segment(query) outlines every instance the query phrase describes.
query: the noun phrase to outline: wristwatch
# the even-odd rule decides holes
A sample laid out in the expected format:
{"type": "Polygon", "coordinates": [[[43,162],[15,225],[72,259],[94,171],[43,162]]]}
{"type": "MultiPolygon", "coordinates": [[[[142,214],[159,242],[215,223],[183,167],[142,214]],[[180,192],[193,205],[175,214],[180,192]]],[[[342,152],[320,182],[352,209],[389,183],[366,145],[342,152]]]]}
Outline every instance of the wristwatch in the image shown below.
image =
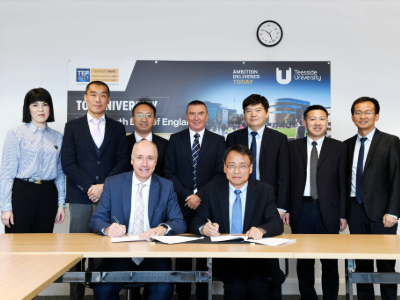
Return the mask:
{"type": "Polygon", "coordinates": [[[164,227],[168,232],[169,227],[165,224],[160,224],[159,226],[164,227]]]}

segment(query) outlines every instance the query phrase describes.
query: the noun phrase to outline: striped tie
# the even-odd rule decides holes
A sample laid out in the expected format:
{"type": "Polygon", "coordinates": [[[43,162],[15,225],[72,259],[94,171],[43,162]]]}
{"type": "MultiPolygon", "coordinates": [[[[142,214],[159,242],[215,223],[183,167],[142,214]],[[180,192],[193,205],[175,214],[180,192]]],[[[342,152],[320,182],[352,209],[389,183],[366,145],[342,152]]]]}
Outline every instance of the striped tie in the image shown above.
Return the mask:
{"type": "MultiPolygon", "coordinates": [[[[138,189],[135,202],[135,213],[134,220],[133,229],[132,233],[136,234],[140,234],[144,232],[144,204],[143,200],[142,189],[144,188],[145,184],[140,183],[138,187],[138,189]]],[[[137,265],[138,265],[142,262],[144,258],[132,258],[133,262],[137,265]]]]}
{"type": "Polygon", "coordinates": [[[193,169],[193,190],[196,190],[197,188],[196,175],[196,171],[198,156],[200,150],[199,139],[200,135],[197,133],[193,136],[195,137],[192,148],[193,169]]]}
{"type": "Polygon", "coordinates": [[[318,199],[317,184],[317,174],[318,156],[318,152],[316,147],[317,143],[313,140],[312,145],[313,147],[311,152],[310,165],[310,194],[312,198],[316,200],[318,199]]]}
{"type": "Polygon", "coordinates": [[[243,233],[242,216],[242,207],[240,193],[241,195],[241,190],[235,190],[234,193],[236,194],[236,198],[232,209],[232,219],[231,234],[241,234],[243,233]]]}

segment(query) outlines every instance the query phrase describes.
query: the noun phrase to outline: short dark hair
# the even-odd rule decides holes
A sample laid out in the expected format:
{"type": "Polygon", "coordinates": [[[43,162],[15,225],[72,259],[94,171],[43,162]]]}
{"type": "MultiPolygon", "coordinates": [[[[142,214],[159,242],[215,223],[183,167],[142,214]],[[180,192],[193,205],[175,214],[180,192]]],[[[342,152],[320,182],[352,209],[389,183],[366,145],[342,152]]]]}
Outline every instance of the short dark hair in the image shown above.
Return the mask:
{"type": "Polygon", "coordinates": [[[187,106],[186,113],[188,108],[190,105],[204,105],[206,108],[206,112],[208,112],[208,110],[206,104],[202,101],[198,100],[194,100],[190,102],[187,106]]]}
{"type": "Polygon", "coordinates": [[[249,105],[252,106],[258,104],[262,104],[266,112],[269,108],[269,103],[267,99],[263,96],[257,94],[253,94],[244,99],[244,100],[242,104],[243,110],[244,111],[249,105]]]}
{"type": "Polygon", "coordinates": [[[138,106],[143,104],[148,106],[153,110],[154,118],[156,115],[156,108],[153,104],[151,99],[146,97],[144,98],[142,98],[138,99],[138,101],[135,105],[132,110],[132,116],[134,116],[134,112],[137,106],[138,106]]]}
{"type": "Polygon", "coordinates": [[[376,98],[366,97],[361,97],[357,99],[353,102],[353,103],[351,107],[351,114],[354,115],[354,109],[355,105],[359,103],[368,102],[368,101],[373,103],[375,108],[375,114],[379,114],[380,110],[380,106],[378,100],[374,99],[376,98]]]}
{"type": "Polygon", "coordinates": [[[310,106],[305,110],[303,114],[304,120],[308,119],[307,118],[308,111],[309,112],[313,110],[323,110],[326,114],[327,118],[328,116],[328,112],[324,106],[320,105],[314,105],[310,106]]]}
{"type": "Polygon", "coordinates": [[[89,87],[93,84],[101,86],[105,86],[107,89],[108,96],[110,97],[110,90],[107,84],[101,81],[93,81],[89,83],[86,87],[85,94],[87,94],[89,87]]]}
{"type": "Polygon", "coordinates": [[[247,155],[252,163],[254,163],[255,159],[256,159],[252,151],[250,151],[248,147],[239,144],[228,148],[229,149],[226,149],[223,155],[223,162],[225,165],[227,157],[231,151],[234,151],[239,153],[242,155],[247,155]]]}
{"type": "Polygon", "coordinates": [[[26,95],[24,100],[23,113],[23,117],[22,122],[26,123],[30,123],[32,119],[31,117],[30,110],[29,108],[30,104],[37,102],[43,102],[48,104],[50,108],[50,113],[48,118],[45,122],[53,122],[55,121],[54,116],[54,112],[52,100],[50,93],[45,89],[43,88],[34,88],[36,89],[31,89],[26,95]]]}

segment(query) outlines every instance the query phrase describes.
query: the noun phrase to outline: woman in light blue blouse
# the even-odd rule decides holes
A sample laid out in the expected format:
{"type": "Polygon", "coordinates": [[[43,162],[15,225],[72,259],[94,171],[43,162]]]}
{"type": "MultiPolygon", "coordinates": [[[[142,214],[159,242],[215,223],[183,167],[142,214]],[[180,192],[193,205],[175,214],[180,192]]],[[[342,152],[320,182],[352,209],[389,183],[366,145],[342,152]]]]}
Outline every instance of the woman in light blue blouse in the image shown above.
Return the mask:
{"type": "Polygon", "coordinates": [[[48,91],[42,88],[29,90],[25,97],[23,111],[23,119],[24,125],[11,129],[5,138],[0,174],[0,197],[1,221],[5,226],[5,233],[53,233],[54,223],[62,223],[65,217],[65,176],[62,170],[60,158],[60,152],[62,144],[62,134],[48,126],[46,122],[54,122],[54,115],[52,99],[48,91]]]}

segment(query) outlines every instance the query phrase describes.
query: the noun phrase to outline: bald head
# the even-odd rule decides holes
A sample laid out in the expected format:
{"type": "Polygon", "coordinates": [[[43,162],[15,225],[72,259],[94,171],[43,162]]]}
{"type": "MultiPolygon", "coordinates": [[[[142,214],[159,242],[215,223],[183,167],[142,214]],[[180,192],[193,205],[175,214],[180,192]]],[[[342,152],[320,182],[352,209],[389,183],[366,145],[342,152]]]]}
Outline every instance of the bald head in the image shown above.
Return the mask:
{"type": "Polygon", "coordinates": [[[144,182],[148,180],[151,176],[154,171],[157,161],[158,154],[156,145],[152,142],[146,140],[142,140],[134,144],[131,156],[132,159],[131,162],[133,166],[135,176],[140,182],[144,182]]]}

